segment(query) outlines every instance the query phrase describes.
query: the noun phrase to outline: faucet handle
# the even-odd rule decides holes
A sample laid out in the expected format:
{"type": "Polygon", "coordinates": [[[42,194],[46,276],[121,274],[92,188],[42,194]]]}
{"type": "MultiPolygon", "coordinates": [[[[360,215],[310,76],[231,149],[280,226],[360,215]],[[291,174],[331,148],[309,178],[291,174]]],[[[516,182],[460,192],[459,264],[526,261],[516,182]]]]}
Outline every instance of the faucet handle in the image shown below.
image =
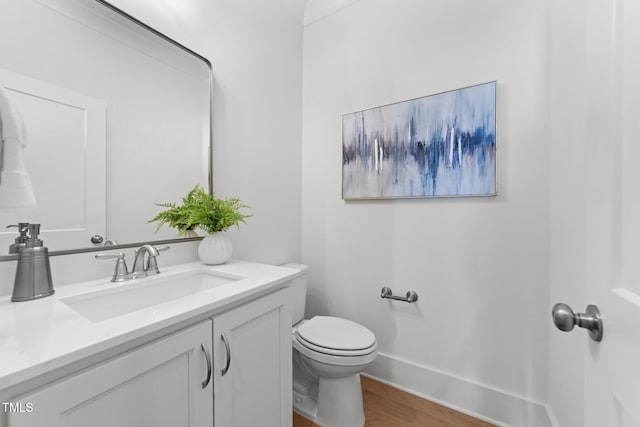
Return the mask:
{"type": "MultiPolygon", "coordinates": [[[[150,275],[159,274],[160,272],[159,268],[158,268],[156,256],[151,256],[153,255],[149,254],[145,270],[149,276],[150,275]]],[[[170,246],[163,246],[165,247],[156,248],[158,252],[158,253],[170,249],[170,246]]]]}
{"type": "Polygon", "coordinates": [[[117,254],[100,253],[95,255],[95,259],[110,259],[117,258],[116,264],[113,275],[111,282],[121,282],[127,280],[128,271],[125,259],[125,254],[121,252],[117,254]]]}

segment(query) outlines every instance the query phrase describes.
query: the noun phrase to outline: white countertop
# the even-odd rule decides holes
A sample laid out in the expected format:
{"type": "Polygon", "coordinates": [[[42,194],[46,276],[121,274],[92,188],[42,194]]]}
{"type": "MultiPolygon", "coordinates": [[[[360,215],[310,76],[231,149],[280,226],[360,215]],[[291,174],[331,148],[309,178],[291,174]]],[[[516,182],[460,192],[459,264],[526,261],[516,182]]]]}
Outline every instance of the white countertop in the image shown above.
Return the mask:
{"type": "Polygon", "coordinates": [[[269,265],[233,260],[226,264],[218,266],[208,266],[197,262],[162,268],[162,273],[156,276],[115,284],[107,278],[60,287],[53,296],[26,302],[10,302],[10,296],[0,299],[0,392],[25,381],[140,338],[179,323],[205,315],[221,312],[231,305],[277,288],[300,274],[297,270],[269,265]],[[175,275],[202,269],[243,278],[231,283],[100,322],[92,322],[64,303],[61,299],[96,291],[162,279],[175,275]]]}

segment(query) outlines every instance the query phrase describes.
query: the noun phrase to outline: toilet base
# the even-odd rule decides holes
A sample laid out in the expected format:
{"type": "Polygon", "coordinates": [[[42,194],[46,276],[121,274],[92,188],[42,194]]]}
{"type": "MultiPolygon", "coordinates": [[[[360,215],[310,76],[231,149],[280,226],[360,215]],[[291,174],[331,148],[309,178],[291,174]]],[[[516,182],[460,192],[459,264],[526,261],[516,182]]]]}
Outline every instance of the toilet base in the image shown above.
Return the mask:
{"type": "Polygon", "coordinates": [[[308,419],[315,422],[317,419],[317,408],[318,410],[317,401],[313,397],[306,395],[300,393],[294,390],[293,393],[293,410],[308,419]]]}
{"type": "Polygon", "coordinates": [[[359,373],[345,378],[319,378],[317,399],[312,395],[305,395],[296,391],[293,392],[293,402],[294,410],[315,423],[325,427],[362,427],[365,421],[359,373]]]}

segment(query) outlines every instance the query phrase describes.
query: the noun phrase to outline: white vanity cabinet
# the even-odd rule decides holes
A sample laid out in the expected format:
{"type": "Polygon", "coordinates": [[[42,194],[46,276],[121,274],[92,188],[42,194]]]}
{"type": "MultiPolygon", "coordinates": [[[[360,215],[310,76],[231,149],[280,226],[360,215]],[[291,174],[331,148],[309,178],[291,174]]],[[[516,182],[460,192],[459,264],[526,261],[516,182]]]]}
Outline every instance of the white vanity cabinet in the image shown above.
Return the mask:
{"type": "Polygon", "coordinates": [[[288,427],[292,425],[291,311],[288,302],[290,289],[286,288],[238,307],[213,318],[214,374],[214,407],[215,427],[235,427],[276,426],[288,427]]]}
{"type": "MultiPolygon", "coordinates": [[[[59,427],[254,427],[259,426],[288,427],[292,425],[292,392],[290,287],[284,287],[276,291],[258,295],[246,302],[237,301],[228,308],[223,306],[210,313],[199,313],[200,322],[130,350],[10,400],[16,410],[5,410],[7,427],[31,427],[36,426],[59,427]]],[[[0,411],[0,427],[3,422],[0,411]]]]}
{"type": "Polygon", "coordinates": [[[212,321],[206,320],[198,324],[138,348],[48,386],[34,393],[20,397],[19,402],[25,411],[8,413],[8,427],[46,426],[51,427],[139,427],[143,426],[166,427],[210,427],[213,423],[212,398],[212,382],[207,380],[208,371],[207,354],[212,348],[212,321]]]}

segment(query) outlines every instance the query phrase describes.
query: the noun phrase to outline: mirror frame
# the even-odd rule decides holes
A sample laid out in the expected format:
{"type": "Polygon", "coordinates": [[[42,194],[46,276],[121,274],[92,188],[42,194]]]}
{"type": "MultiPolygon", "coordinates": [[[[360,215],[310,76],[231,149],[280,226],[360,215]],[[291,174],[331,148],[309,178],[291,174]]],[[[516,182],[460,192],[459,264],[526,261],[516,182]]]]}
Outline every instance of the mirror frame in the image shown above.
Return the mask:
{"type": "MultiPolygon", "coordinates": [[[[209,127],[208,174],[207,181],[209,194],[213,194],[213,119],[212,115],[213,107],[213,72],[211,62],[206,58],[166,35],[136,18],[105,0],[93,0],[121,16],[182,50],[203,62],[206,66],[208,70],[209,90],[209,108],[208,117],[209,127]]],[[[49,251],[49,256],[54,256],[75,254],[131,248],[141,246],[145,244],[154,244],[158,245],[165,244],[182,243],[202,240],[204,237],[199,237],[179,238],[136,242],[105,246],[99,246],[53,251],[49,251]]],[[[0,262],[13,261],[19,259],[17,254],[0,255],[0,262]]]]}

